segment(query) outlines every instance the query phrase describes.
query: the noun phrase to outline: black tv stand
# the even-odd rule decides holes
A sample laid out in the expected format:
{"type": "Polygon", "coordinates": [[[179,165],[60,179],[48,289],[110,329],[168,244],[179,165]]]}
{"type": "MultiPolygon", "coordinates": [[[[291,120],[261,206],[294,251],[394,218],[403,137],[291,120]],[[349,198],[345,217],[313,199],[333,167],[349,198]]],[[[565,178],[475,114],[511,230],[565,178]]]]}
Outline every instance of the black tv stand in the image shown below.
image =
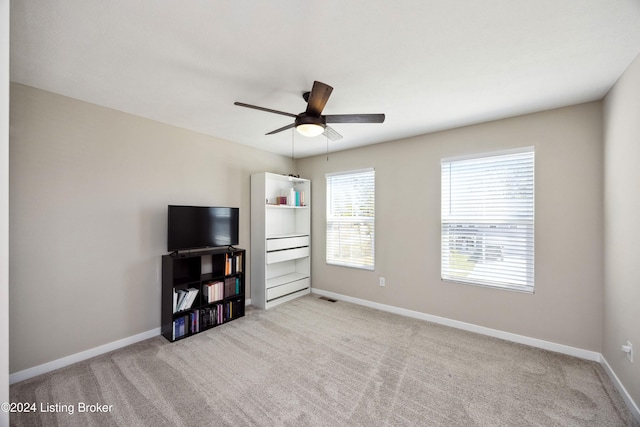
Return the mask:
{"type": "Polygon", "coordinates": [[[220,325],[244,316],[245,300],[245,270],[246,250],[230,246],[184,252],[175,251],[162,257],[162,284],[161,333],[169,341],[175,341],[220,325]],[[186,300],[180,305],[181,297],[186,300]]]}

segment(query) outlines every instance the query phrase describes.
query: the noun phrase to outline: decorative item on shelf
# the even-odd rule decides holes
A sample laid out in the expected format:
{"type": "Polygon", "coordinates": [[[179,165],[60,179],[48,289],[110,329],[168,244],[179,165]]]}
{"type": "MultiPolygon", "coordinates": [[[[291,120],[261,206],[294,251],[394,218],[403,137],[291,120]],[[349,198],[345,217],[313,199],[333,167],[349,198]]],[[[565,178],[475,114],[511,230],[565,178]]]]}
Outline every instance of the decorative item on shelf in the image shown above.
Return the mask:
{"type": "Polygon", "coordinates": [[[297,193],[294,188],[289,189],[288,204],[290,206],[297,206],[296,201],[297,197],[296,196],[297,193]]]}
{"type": "Polygon", "coordinates": [[[281,190],[282,195],[275,198],[275,203],[269,203],[269,199],[267,199],[267,205],[272,204],[284,206],[297,207],[301,207],[306,206],[304,191],[300,191],[293,188],[286,190],[281,190]]]}

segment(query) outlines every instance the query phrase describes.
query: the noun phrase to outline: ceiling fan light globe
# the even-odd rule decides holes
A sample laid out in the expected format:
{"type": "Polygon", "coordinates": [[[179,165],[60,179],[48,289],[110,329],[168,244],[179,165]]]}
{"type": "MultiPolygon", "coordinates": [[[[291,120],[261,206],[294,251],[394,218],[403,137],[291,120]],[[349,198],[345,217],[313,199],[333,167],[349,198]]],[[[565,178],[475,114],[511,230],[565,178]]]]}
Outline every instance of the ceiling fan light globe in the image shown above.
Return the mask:
{"type": "Polygon", "coordinates": [[[296,126],[297,131],[304,136],[310,137],[314,137],[319,135],[324,132],[324,127],[318,124],[301,124],[296,126]]]}

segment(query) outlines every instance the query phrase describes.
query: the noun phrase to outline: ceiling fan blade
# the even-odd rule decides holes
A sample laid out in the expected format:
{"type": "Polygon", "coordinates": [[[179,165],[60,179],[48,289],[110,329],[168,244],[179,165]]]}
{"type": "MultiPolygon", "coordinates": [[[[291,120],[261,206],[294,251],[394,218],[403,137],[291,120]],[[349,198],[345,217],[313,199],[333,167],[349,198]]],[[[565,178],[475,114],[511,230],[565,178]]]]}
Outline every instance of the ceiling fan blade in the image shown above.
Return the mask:
{"type": "Polygon", "coordinates": [[[323,135],[327,136],[331,141],[335,141],[343,138],[343,136],[329,126],[326,126],[323,135]]]}
{"type": "Polygon", "coordinates": [[[295,123],[293,123],[283,127],[270,132],[265,135],[270,135],[281,132],[282,131],[295,127],[295,123]]]}
{"type": "Polygon", "coordinates": [[[280,111],[266,108],[252,105],[239,102],[234,102],[234,105],[240,106],[244,107],[258,110],[277,114],[283,115],[295,118],[297,115],[290,113],[280,111]]]}
{"type": "Polygon", "coordinates": [[[327,123],[383,123],[385,119],[385,114],[342,114],[340,115],[328,115],[324,116],[327,123]]]}
{"type": "Polygon", "coordinates": [[[318,81],[314,81],[314,83],[308,99],[308,103],[306,111],[308,115],[316,116],[320,116],[332,92],[333,88],[330,86],[318,81]]]}

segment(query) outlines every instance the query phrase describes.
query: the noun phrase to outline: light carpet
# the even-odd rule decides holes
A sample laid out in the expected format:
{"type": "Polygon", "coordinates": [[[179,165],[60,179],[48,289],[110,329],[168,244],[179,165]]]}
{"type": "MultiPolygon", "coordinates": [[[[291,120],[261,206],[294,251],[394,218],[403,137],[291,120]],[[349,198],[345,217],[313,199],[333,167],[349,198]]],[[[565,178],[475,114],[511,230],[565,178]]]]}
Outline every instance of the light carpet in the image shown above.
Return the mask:
{"type": "Polygon", "coordinates": [[[11,401],[37,403],[36,413],[11,414],[11,425],[72,426],[194,426],[199,425],[276,426],[634,426],[633,418],[602,367],[597,363],[339,301],[334,303],[309,295],[267,311],[248,309],[245,317],[176,343],[158,337],[10,386],[11,401]],[[83,404],[112,405],[107,412],[80,412],[83,404]]]}

